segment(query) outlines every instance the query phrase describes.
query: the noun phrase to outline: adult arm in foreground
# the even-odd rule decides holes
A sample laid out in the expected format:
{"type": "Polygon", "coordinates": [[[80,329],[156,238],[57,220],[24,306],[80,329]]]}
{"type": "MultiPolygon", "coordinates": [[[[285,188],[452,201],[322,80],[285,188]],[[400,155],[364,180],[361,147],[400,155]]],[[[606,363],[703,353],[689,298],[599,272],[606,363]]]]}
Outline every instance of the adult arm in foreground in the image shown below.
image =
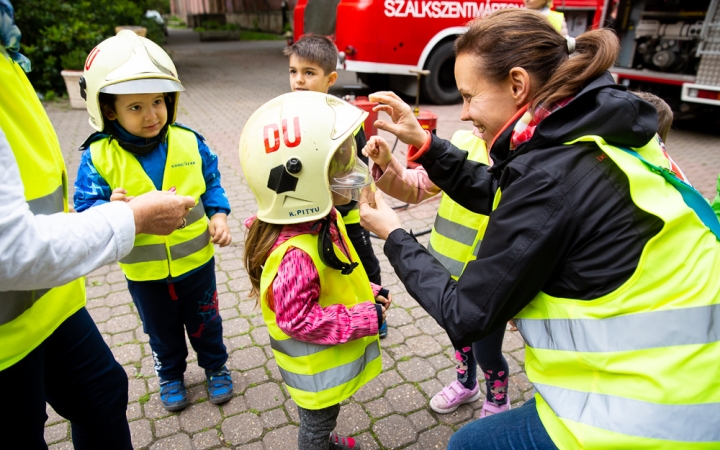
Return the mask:
{"type": "Polygon", "coordinates": [[[60,213],[49,215],[33,215],[25,200],[22,182],[15,157],[4,134],[0,129],[0,291],[19,290],[31,290],[60,286],[80,277],[104,265],[117,261],[129,253],[133,246],[135,233],[145,233],[167,235],[182,224],[182,220],[194,203],[192,197],[176,196],[169,193],[153,192],[136,198],[128,203],[112,202],[81,214],[60,213]]]}

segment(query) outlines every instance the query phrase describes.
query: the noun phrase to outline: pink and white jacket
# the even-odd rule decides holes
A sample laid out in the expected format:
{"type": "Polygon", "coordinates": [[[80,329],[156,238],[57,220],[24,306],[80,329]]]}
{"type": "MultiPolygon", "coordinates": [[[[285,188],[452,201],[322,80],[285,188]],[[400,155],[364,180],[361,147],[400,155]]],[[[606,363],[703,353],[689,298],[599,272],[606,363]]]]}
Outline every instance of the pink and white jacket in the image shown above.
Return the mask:
{"type": "MultiPolygon", "coordinates": [[[[324,308],[319,305],[318,300],[320,292],[319,275],[312,259],[308,254],[297,248],[291,247],[284,256],[272,285],[272,291],[277,324],[282,331],[293,338],[306,342],[329,345],[340,344],[378,333],[378,311],[372,298],[349,309],[343,304],[332,305],[324,308]]],[[[271,251],[289,239],[301,234],[317,234],[318,230],[313,228],[314,222],[306,222],[301,224],[285,225],[271,251]]],[[[333,223],[337,220],[334,208],[330,214],[333,224],[331,228],[331,238],[347,257],[346,249],[349,244],[342,245],[340,233],[333,223]]],[[[371,283],[373,295],[377,296],[382,287],[371,283]]],[[[253,216],[244,221],[248,229],[257,217],[253,216]]]]}

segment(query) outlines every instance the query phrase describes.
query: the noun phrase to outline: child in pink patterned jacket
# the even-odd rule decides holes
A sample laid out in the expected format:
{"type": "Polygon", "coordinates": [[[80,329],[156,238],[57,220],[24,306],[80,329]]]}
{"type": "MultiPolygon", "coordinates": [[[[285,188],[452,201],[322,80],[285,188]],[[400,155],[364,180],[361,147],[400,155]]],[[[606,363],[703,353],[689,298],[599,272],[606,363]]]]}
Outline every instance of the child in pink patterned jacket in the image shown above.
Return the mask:
{"type": "MultiPolygon", "coordinates": [[[[476,372],[478,362],[485,378],[487,396],[481,411],[481,418],[508,410],[510,406],[509,396],[507,395],[509,368],[506,360],[502,353],[502,345],[505,329],[501,328],[471,346],[455,348],[457,378],[433,397],[430,402],[430,407],[435,411],[442,414],[454,411],[463,404],[477,401],[481,396],[480,385],[477,380],[476,372]]],[[[362,151],[373,160],[372,174],[378,188],[389,195],[407,203],[416,204],[443,192],[429,178],[425,170],[420,166],[415,169],[407,169],[392,155],[389,147],[384,139],[378,136],[373,136],[362,151]]],[[[484,141],[476,129],[472,132],[464,130],[458,131],[453,137],[453,143],[460,148],[470,152],[469,157],[491,165],[484,141]]],[[[469,247],[475,242],[465,242],[467,251],[465,255],[435,255],[438,259],[450,272],[454,277],[458,277],[464,266],[453,267],[453,264],[464,261],[477,255],[477,248],[469,247]]],[[[433,234],[443,229],[436,225],[433,234]]],[[[476,222],[485,224],[477,214],[476,222]]],[[[482,229],[478,229],[479,234],[485,228],[482,224],[482,229]]]]}

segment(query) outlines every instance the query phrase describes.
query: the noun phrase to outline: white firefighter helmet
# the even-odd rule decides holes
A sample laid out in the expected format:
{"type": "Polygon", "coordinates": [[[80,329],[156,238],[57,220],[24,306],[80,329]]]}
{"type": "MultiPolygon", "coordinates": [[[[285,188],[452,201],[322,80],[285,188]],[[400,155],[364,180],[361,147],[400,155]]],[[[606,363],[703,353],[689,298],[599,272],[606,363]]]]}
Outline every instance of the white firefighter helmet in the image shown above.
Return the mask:
{"type": "Polygon", "coordinates": [[[362,124],[368,113],[334,96],[316,92],[301,91],[285,94],[270,100],[253,113],[242,131],[239,147],[242,169],[258,203],[257,218],[268,223],[283,224],[292,224],[320,219],[328,215],[334,203],[333,194],[346,197],[348,201],[357,200],[360,189],[371,184],[372,180],[367,166],[357,156],[354,133],[362,124]]]}
{"type": "Polygon", "coordinates": [[[121,30],[118,34],[103,41],[90,52],[85,63],[83,76],[80,81],[81,94],[85,100],[91,126],[98,131],[103,131],[105,123],[99,100],[100,93],[115,94],[136,94],[173,93],[172,105],[168,105],[168,124],[174,123],[176,116],[179,92],[185,90],[177,76],[177,71],[171,59],[163,49],[150,40],[139,36],[130,30],[121,30]]]}

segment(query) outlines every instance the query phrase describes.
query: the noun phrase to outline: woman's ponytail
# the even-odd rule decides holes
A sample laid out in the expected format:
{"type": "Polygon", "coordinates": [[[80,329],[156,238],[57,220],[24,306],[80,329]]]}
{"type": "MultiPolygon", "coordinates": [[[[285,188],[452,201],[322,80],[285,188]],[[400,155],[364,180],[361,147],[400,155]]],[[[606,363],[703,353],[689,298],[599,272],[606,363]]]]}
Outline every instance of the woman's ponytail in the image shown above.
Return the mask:
{"type": "Polygon", "coordinates": [[[542,104],[550,105],[564,98],[576,95],[591,81],[607,71],[615,62],[619,53],[619,42],[613,31],[606,29],[599,29],[586,32],[575,38],[574,47],[574,52],[557,67],[544,85],[540,86],[534,96],[532,104],[532,110],[542,104]]]}

